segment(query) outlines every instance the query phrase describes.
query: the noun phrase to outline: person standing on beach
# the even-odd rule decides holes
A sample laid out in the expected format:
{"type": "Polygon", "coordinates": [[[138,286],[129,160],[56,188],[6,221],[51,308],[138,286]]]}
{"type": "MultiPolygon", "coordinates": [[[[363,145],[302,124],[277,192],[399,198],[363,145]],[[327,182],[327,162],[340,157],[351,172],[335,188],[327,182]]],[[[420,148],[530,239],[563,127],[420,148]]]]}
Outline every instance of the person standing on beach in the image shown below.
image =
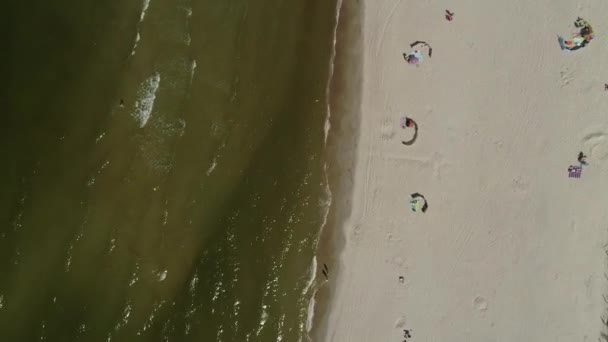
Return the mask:
{"type": "Polygon", "coordinates": [[[406,340],[404,341],[407,341],[407,339],[411,338],[411,330],[409,329],[404,329],[404,337],[406,340]]]}
{"type": "Polygon", "coordinates": [[[445,13],[446,12],[445,16],[446,20],[451,21],[453,20],[454,13],[449,11],[449,10],[446,9],[445,13]]]}
{"type": "Polygon", "coordinates": [[[582,152],[579,152],[577,160],[582,165],[588,165],[588,164],[585,159],[588,157],[581,151],[582,152]]]}

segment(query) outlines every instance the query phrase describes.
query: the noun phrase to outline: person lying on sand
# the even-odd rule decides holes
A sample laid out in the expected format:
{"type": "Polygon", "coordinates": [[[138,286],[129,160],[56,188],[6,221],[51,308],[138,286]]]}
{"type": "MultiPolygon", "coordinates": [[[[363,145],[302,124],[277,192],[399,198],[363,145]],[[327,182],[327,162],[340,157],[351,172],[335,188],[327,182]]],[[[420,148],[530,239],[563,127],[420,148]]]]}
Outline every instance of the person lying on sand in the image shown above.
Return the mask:
{"type": "Polygon", "coordinates": [[[419,50],[415,50],[409,53],[404,53],[402,54],[404,59],[408,64],[412,64],[416,66],[418,68],[423,59],[422,55],[419,50]]]}
{"type": "Polygon", "coordinates": [[[408,127],[413,128],[415,124],[413,120],[409,118],[406,117],[405,123],[406,127],[408,127]]]}
{"type": "Polygon", "coordinates": [[[407,128],[414,128],[414,136],[408,141],[402,141],[402,144],[408,146],[412,145],[416,140],[418,135],[418,126],[414,120],[407,117],[402,117],[401,127],[404,129],[407,128]]]}

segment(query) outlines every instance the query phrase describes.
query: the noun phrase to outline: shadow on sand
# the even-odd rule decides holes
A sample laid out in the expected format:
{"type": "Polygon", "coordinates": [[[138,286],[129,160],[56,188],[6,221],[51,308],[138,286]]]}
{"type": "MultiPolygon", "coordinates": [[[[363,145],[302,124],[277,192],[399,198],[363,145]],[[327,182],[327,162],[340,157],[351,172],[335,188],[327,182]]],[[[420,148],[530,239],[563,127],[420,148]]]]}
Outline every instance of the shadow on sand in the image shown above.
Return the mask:
{"type": "Polygon", "coordinates": [[[414,129],[415,131],[413,136],[410,140],[406,141],[402,141],[402,144],[408,146],[409,146],[413,145],[417,138],[418,134],[418,126],[416,122],[414,122],[414,129]]]}

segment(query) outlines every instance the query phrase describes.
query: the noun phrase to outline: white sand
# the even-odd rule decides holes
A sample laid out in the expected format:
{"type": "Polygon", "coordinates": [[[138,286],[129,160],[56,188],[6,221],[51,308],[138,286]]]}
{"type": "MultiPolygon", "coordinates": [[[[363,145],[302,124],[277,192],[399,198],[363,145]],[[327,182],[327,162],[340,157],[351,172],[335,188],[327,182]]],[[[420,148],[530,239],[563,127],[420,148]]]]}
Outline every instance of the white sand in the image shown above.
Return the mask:
{"type": "Polygon", "coordinates": [[[550,342],[598,341],[602,327],[600,318],[608,306],[601,298],[608,286],[604,276],[608,222],[608,93],[602,90],[608,79],[608,2],[599,0],[429,1],[366,0],[364,11],[364,59],[361,133],[356,160],[353,212],[343,227],[346,245],[332,279],[336,280],[325,341],[403,341],[403,328],[413,329],[411,341],[487,342],[491,341],[550,342]],[[577,15],[593,24],[597,36],[586,49],[564,54],[558,47],[557,34],[571,35],[577,15]],[[401,55],[414,40],[426,40],[433,46],[433,56],[418,68],[405,64],[401,55]],[[412,133],[399,127],[399,118],[404,113],[417,121],[421,131],[414,146],[404,147],[400,142],[412,133]],[[567,166],[575,164],[578,151],[587,152],[589,164],[580,180],[567,178],[567,166]],[[424,193],[431,205],[425,214],[410,212],[408,201],[412,192],[424,193]],[[444,20],[444,9],[455,11],[454,22],[444,20]],[[400,274],[406,278],[403,285],[398,280],[400,274]]]}

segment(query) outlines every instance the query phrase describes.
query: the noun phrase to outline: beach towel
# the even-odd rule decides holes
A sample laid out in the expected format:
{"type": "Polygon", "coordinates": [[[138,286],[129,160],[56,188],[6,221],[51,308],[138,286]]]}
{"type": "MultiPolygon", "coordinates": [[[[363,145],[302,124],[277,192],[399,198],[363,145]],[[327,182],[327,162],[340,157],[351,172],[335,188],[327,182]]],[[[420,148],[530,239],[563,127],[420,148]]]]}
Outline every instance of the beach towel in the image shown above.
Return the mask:
{"type": "Polygon", "coordinates": [[[582,173],[582,166],[576,166],[572,165],[568,167],[568,177],[571,178],[580,178],[582,173]]]}
{"type": "Polygon", "coordinates": [[[562,50],[570,51],[574,51],[579,49],[583,47],[588,43],[584,38],[580,37],[576,37],[571,39],[572,40],[567,40],[559,35],[558,40],[558,41],[562,50]]]}

